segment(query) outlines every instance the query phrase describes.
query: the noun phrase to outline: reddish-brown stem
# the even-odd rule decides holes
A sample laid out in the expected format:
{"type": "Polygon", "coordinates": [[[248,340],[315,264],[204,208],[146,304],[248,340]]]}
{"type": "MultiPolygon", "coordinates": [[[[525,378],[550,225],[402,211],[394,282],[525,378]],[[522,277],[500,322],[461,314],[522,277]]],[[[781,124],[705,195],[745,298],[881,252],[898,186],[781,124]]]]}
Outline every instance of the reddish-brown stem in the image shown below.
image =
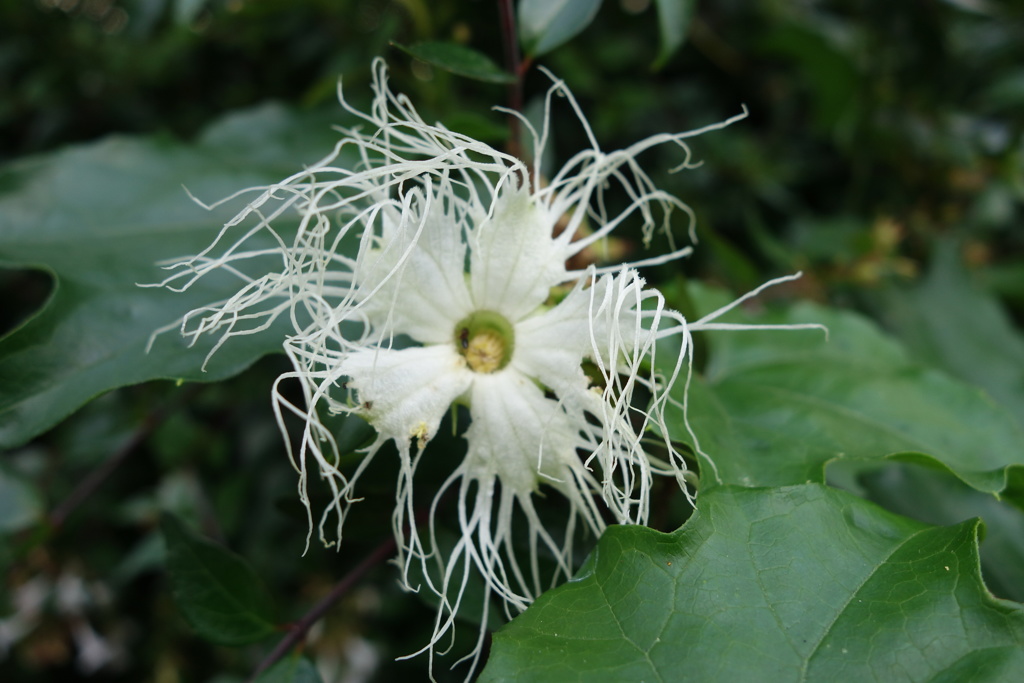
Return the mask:
{"type": "MultiPolygon", "coordinates": [[[[515,76],[515,81],[508,86],[508,107],[515,112],[521,112],[523,107],[523,84],[530,59],[522,61],[520,56],[517,31],[512,0],[498,0],[498,5],[506,70],[515,76]]],[[[520,120],[515,116],[509,116],[509,152],[518,158],[522,158],[522,153],[520,135],[520,120]]]]}
{"type": "Polygon", "coordinates": [[[297,622],[291,626],[288,633],[257,667],[250,678],[249,683],[253,682],[265,671],[286,655],[303,639],[310,628],[326,614],[333,605],[351,590],[368,571],[390,557],[395,552],[396,546],[394,539],[388,538],[339,581],[331,591],[297,622]]]}
{"type": "Polygon", "coordinates": [[[198,390],[197,385],[179,393],[169,404],[150,412],[124,444],[109,458],[87,476],[48,516],[47,520],[51,529],[59,529],[71,514],[94,493],[116,470],[152,433],[167,417],[198,390]]]}

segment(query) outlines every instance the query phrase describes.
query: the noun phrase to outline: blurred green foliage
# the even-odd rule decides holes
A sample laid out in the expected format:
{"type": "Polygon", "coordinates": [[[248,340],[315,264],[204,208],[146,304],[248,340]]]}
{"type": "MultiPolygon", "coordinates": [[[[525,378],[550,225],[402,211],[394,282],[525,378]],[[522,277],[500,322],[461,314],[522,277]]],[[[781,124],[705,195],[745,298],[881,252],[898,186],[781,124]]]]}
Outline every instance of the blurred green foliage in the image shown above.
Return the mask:
{"type": "MultiPolygon", "coordinates": [[[[643,162],[659,185],[688,201],[697,212],[702,246],[687,272],[747,290],[770,276],[800,268],[808,273],[795,287],[798,296],[855,307],[875,316],[924,361],[983,388],[1019,419],[1024,399],[1021,323],[1024,306],[1024,5],[1010,0],[846,1],[729,0],[697,4],[681,48],[661,65],[656,5],[646,0],[607,0],[584,32],[537,60],[567,82],[580,100],[603,147],[614,149],[656,132],[699,127],[749,109],[750,118],[693,145],[705,168],[675,177],[665,171],[681,161],[672,149],[653,150],[643,162]],[[962,341],[964,328],[988,344],[962,341]]],[[[13,683],[87,679],[76,645],[82,619],[126,654],[94,681],[242,681],[264,650],[214,647],[191,636],[159,574],[165,553],[158,527],[160,510],[171,511],[245,557],[295,619],[380,542],[391,509],[390,472],[368,478],[361,514],[382,524],[350,527],[342,553],[312,548],[301,561],[306,523],[269,406],[269,385],[286,364],[272,357],[229,382],[192,389],[154,382],[102,396],[45,437],[2,457],[0,479],[8,522],[58,508],[81,480],[136,438],[142,441],[111,478],[58,527],[1,538],[0,617],[25,600],[25,586],[46,579],[38,621],[0,662],[0,678],[13,683]],[[55,587],[73,585],[78,576],[88,588],[79,608],[66,610],[55,587]]],[[[504,119],[489,107],[507,102],[505,87],[462,79],[390,49],[389,42],[454,41],[502,60],[497,6],[482,0],[26,0],[0,3],[0,161],[8,161],[117,133],[154,133],[189,140],[226,112],[279,99],[298,109],[333,109],[339,76],[354,102],[366,97],[372,57],[388,58],[395,90],[410,94],[424,115],[493,139],[504,131],[504,119]]],[[[316,654],[320,662],[355,662],[372,642],[377,681],[425,678],[426,660],[392,661],[421,647],[431,630],[433,608],[399,592],[390,567],[380,567],[329,615],[316,654]]],[[[14,328],[46,298],[46,280],[35,273],[4,271],[0,331],[14,328]]],[[[864,483],[876,501],[906,500],[903,487],[947,486],[924,472],[872,475],[864,483]]],[[[566,158],[587,143],[578,122],[565,116],[554,130],[557,156],[566,158]]],[[[937,494],[900,513],[950,523],[964,519],[959,509],[924,510],[942,498],[937,494]]],[[[533,69],[525,82],[528,113],[550,81],[533,69]]],[[[462,679],[438,665],[438,679],[462,679]]]]}

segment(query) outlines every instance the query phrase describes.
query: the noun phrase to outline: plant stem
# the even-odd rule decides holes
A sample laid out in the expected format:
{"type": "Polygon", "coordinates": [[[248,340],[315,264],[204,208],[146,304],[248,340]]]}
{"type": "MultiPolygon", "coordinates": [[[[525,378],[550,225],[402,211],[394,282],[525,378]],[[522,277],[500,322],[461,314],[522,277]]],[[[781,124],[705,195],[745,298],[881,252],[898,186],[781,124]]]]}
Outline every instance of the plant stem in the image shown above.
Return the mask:
{"type": "Polygon", "coordinates": [[[332,606],[354,587],[357,582],[371,569],[387,559],[394,553],[396,546],[393,538],[389,538],[379,546],[339,581],[334,588],[297,622],[291,627],[288,633],[257,667],[247,683],[254,683],[259,676],[283,657],[302,640],[309,629],[327,613],[332,606]]]}
{"type": "Polygon", "coordinates": [[[47,520],[50,528],[54,530],[59,529],[71,514],[106,482],[116,470],[152,433],[160,425],[183,403],[198,391],[198,384],[179,394],[167,404],[147,414],[139,426],[115,453],[87,476],[48,516],[47,520]]]}
{"type": "MultiPolygon", "coordinates": [[[[512,0],[498,0],[498,6],[501,25],[501,31],[506,69],[516,77],[516,81],[508,86],[508,107],[515,112],[521,112],[523,105],[523,84],[525,76],[526,65],[521,61],[512,0]]],[[[509,116],[509,152],[518,158],[522,158],[522,152],[520,140],[520,120],[515,116],[509,116]]]]}

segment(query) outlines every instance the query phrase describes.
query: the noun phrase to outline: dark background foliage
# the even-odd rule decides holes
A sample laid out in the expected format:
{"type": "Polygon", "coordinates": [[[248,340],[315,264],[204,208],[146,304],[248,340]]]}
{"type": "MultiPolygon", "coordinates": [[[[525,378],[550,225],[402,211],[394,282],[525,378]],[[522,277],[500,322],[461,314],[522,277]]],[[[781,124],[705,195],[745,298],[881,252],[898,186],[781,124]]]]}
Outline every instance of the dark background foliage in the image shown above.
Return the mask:
{"type": "MultiPolygon", "coordinates": [[[[831,2],[727,1],[698,4],[683,47],[657,71],[658,24],[647,0],[608,0],[583,34],[538,60],[571,85],[604,148],[618,148],[649,134],[703,126],[749,108],[749,119],[694,143],[704,168],[672,177],[663,171],[679,161],[671,149],[652,152],[644,162],[660,185],[686,199],[697,212],[703,248],[688,273],[744,290],[780,273],[805,269],[800,295],[869,311],[924,359],[979,385],[1021,415],[1022,371],[987,368],[958,335],[978,305],[949,295],[967,288],[1020,322],[1024,316],[1024,39],[1024,6],[1014,2],[838,0],[831,2]],[[946,316],[930,317],[919,304],[947,302],[946,316]]],[[[306,520],[295,499],[295,478],[283,455],[268,401],[270,383],[285,365],[272,357],[230,382],[183,389],[161,382],[106,394],[40,440],[5,456],[4,466],[39,483],[41,508],[56,513],[82,479],[127,446],[137,446],[109,480],[56,527],[3,542],[0,557],[6,567],[0,614],[8,613],[15,589],[38,577],[82,577],[89,583],[88,620],[108,640],[125,644],[125,656],[93,681],[237,681],[249,674],[261,650],[208,645],[191,635],[163,583],[159,511],[169,509],[247,558],[270,587],[284,619],[296,618],[386,537],[391,497],[388,472],[368,480],[360,515],[382,523],[349,526],[343,551],[324,551],[314,542],[304,558],[306,520]]],[[[0,161],[9,161],[114,134],[144,133],[189,140],[224,113],[277,99],[299,109],[334,108],[338,77],[354,102],[366,101],[372,57],[388,58],[395,90],[409,94],[425,116],[500,142],[505,120],[489,108],[506,101],[505,87],[466,80],[411,59],[388,44],[454,40],[501,59],[497,8],[484,0],[304,0],[24,0],[0,5],[0,161]]],[[[398,591],[391,567],[381,566],[329,615],[317,657],[352,662],[371,649],[380,664],[374,680],[423,679],[426,660],[391,661],[420,647],[431,630],[433,607],[398,591]]],[[[75,619],[50,605],[42,622],[0,660],[3,681],[70,681],[85,677],[75,662],[75,619]]],[[[50,281],[36,272],[4,271],[0,330],[12,329],[46,298],[50,281]]],[[[562,159],[586,143],[578,123],[566,115],[556,121],[556,150],[562,159]]],[[[527,110],[548,87],[548,77],[533,69],[526,80],[527,110]]]]}

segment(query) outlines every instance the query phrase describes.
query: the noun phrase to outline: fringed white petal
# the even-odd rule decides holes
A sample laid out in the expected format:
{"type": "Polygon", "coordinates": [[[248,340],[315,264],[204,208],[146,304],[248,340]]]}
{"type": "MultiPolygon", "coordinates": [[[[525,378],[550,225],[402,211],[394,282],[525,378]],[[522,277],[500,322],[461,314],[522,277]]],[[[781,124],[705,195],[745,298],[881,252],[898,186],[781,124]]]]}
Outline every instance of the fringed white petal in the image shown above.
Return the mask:
{"type": "Polygon", "coordinates": [[[458,354],[452,345],[437,345],[398,350],[378,349],[364,349],[347,354],[339,364],[338,373],[349,378],[348,387],[356,392],[359,404],[354,411],[365,416],[383,438],[406,444],[415,438],[421,447],[433,437],[448,408],[473,383],[473,374],[466,366],[464,358],[458,354]]]}
{"type": "MultiPolygon", "coordinates": [[[[606,513],[619,523],[646,523],[654,475],[674,476],[685,492],[685,463],[674,447],[663,415],[671,386],[692,361],[690,330],[756,328],[716,320],[744,298],[690,325],[628,265],[567,271],[566,260],[607,236],[626,220],[638,222],[646,243],[660,227],[671,241],[670,216],[684,212],[693,238],[693,213],[685,203],[657,188],[635,158],[657,144],[677,145],[683,158],[679,168],[694,167],[686,139],[737,120],[685,133],[655,135],[622,150],[602,152],[572,93],[555,77],[545,101],[545,121],[539,131],[522,121],[534,137],[534,168],[486,144],[423,120],[406,97],[389,91],[384,61],[376,61],[373,78],[374,99],[369,113],[341,104],[366,125],[341,130],[345,136],[325,159],[258,193],[202,253],[171,265],[172,274],[161,284],[181,291],[212,272],[226,272],[243,282],[235,296],[191,312],[179,324],[184,335],[221,334],[218,346],[232,337],[264,330],[275,320],[288,319],[294,328],[282,344],[294,368],[274,385],[274,407],[283,432],[290,413],[305,423],[296,449],[285,443],[299,476],[300,497],[309,510],[306,483],[314,473],[327,482],[333,497],[319,520],[322,540],[332,522],[338,542],[351,503],[357,500],[354,485],[384,443],[394,440],[400,462],[392,520],[405,587],[419,562],[426,587],[441,598],[434,633],[426,648],[432,661],[442,637],[452,629],[474,572],[485,581],[482,621],[485,625],[490,595],[501,599],[510,615],[574,570],[573,541],[583,528],[600,534],[606,513]],[[417,521],[424,496],[414,497],[416,471],[432,454],[424,449],[454,401],[470,403],[466,459],[432,498],[428,534],[417,521]],[[539,163],[549,139],[551,111],[556,96],[565,96],[591,143],[542,184],[539,163]],[[353,472],[343,468],[340,446],[319,417],[322,410],[362,415],[379,433],[353,472]],[[501,319],[492,332],[514,331],[514,347],[497,338],[474,348],[458,329],[462,321],[483,313],[501,319]],[[537,491],[558,490],[570,507],[562,529],[547,528],[535,508],[537,491]],[[442,505],[456,504],[460,535],[451,551],[438,548],[436,529],[442,505]],[[666,377],[655,375],[656,340],[673,335],[682,338],[682,350],[666,377]],[[470,365],[462,354],[491,349],[497,354],[512,347],[511,360],[470,365]],[[278,232],[272,223],[293,210],[300,223],[294,238],[278,232]],[[572,291],[550,310],[543,308],[552,292],[578,279],[572,291]],[[299,381],[303,406],[292,403],[279,385],[299,381]],[[605,192],[613,189],[626,199],[615,212],[605,202],[605,192]],[[657,458],[642,441],[653,431],[662,434],[657,458]],[[243,221],[256,219],[232,244],[222,247],[243,221]],[[341,163],[338,156],[350,150],[358,161],[341,163]],[[554,560],[554,569],[543,570],[542,556],[554,560]]],[[[666,263],[690,253],[673,245],[670,253],[644,259],[633,265],[666,263]]],[[[470,658],[475,669],[483,644],[483,628],[470,658]]]]}
{"type": "Polygon", "coordinates": [[[365,313],[375,329],[392,334],[404,334],[426,344],[452,341],[454,324],[473,309],[463,272],[466,254],[463,232],[467,223],[480,218],[481,211],[457,198],[448,182],[443,183],[407,195],[405,210],[395,217],[390,211],[381,215],[382,229],[372,247],[362,254],[356,266],[355,278],[359,285],[358,297],[365,300],[365,313]]]}
{"type": "Polygon", "coordinates": [[[546,300],[552,287],[566,279],[565,260],[570,255],[564,246],[552,240],[552,232],[559,216],[551,214],[545,205],[537,203],[526,191],[506,187],[497,196],[490,215],[471,232],[470,287],[476,309],[497,311],[514,321],[532,312],[546,300]]]}
{"type": "Polygon", "coordinates": [[[466,433],[469,448],[466,458],[467,473],[478,478],[497,476],[503,485],[520,494],[529,494],[537,489],[542,477],[563,478],[563,468],[578,460],[575,449],[577,425],[570,424],[555,400],[547,399],[531,379],[510,368],[497,373],[475,376],[470,393],[470,410],[472,422],[466,433]]]}
{"type": "MultiPolygon", "coordinates": [[[[613,312],[609,309],[614,280],[607,274],[589,285],[591,277],[582,278],[563,300],[551,309],[521,321],[516,326],[517,347],[513,365],[526,375],[536,379],[564,399],[570,399],[573,393],[587,387],[581,366],[582,361],[600,357],[607,363],[612,361],[605,347],[595,341],[609,337],[608,324],[621,330],[613,337],[622,338],[622,330],[628,331],[633,328],[637,316],[626,306],[613,312]]],[[[613,349],[613,357],[617,357],[621,349],[613,349]]]]}

